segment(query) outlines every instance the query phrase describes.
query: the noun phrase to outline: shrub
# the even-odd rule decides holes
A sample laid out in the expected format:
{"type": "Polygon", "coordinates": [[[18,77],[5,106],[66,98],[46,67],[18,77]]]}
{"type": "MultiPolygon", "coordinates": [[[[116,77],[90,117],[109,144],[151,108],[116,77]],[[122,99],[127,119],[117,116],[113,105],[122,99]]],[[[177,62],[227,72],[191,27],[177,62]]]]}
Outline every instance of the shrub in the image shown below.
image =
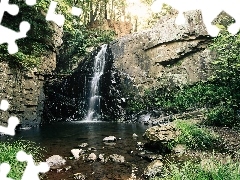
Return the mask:
{"type": "Polygon", "coordinates": [[[24,140],[16,140],[18,141],[9,142],[9,141],[0,143],[0,152],[1,156],[0,157],[0,161],[1,163],[5,162],[9,164],[10,164],[11,168],[10,172],[8,176],[14,179],[19,180],[20,180],[24,171],[26,166],[26,162],[21,162],[17,161],[16,156],[17,152],[21,150],[25,151],[28,154],[32,154],[33,157],[36,163],[42,160],[43,156],[42,152],[45,150],[39,146],[35,143],[30,141],[24,140]]]}
{"type": "Polygon", "coordinates": [[[209,110],[206,115],[207,117],[206,121],[204,122],[206,125],[221,126],[225,126],[232,127],[238,125],[239,125],[239,119],[240,118],[236,117],[235,118],[234,109],[229,107],[230,106],[218,106],[214,108],[209,110]]]}
{"type": "Polygon", "coordinates": [[[177,144],[185,144],[188,148],[197,149],[212,149],[217,141],[218,141],[218,137],[205,128],[199,127],[195,124],[189,123],[191,122],[181,121],[176,121],[176,128],[180,131],[180,135],[172,142],[169,144],[170,148],[174,147],[177,144]]]}
{"type": "Polygon", "coordinates": [[[202,108],[205,107],[210,108],[220,104],[228,100],[230,96],[230,91],[228,87],[219,83],[215,81],[210,81],[206,82],[199,82],[192,85],[186,85],[180,89],[180,88],[176,87],[172,89],[164,88],[160,88],[156,89],[146,90],[142,98],[138,98],[133,104],[130,103],[129,106],[134,104],[139,104],[140,110],[146,110],[160,108],[168,112],[174,113],[183,112],[192,109],[202,108]]]}

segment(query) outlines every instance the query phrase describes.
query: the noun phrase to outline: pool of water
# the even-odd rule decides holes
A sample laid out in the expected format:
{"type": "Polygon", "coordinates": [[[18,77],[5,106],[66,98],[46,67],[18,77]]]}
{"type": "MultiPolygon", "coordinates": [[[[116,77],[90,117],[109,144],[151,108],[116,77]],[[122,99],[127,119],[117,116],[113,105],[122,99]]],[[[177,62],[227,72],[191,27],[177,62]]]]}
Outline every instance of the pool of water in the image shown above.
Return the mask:
{"type": "Polygon", "coordinates": [[[76,148],[83,143],[88,143],[88,147],[85,148],[86,150],[90,147],[95,147],[87,151],[88,155],[93,152],[97,155],[102,154],[108,155],[115,154],[121,155],[125,157],[125,163],[117,163],[111,162],[103,163],[98,161],[92,162],[86,162],[82,160],[68,160],[66,164],[72,167],[70,170],[57,173],[56,171],[51,171],[47,174],[49,179],[73,179],[73,174],[80,173],[86,175],[87,179],[91,179],[95,180],[100,179],[128,179],[131,175],[133,168],[138,167],[135,173],[138,179],[142,179],[143,170],[148,164],[150,162],[138,156],[139,151],[137,148],[137,142],[144,142],[142,135],[148,127],[142,124],[129,124],[113,122],[92,122],[77,121],[73,122],[65,122],[52,124],[26,130],[18,131],[13,138],[16,139],[21,139],[30,140],[35,142],[46,148],[47,151],[45,155],[46,158],[56,154],[65,157],[71,157],[70,149],[76,148]],[[109,136],[114,136],[118,139],[115,145],[110,146],[103,143],[103,138],[109,136]],[[133,139],[133,133],[138,135],[137,139],[133,139]]]}

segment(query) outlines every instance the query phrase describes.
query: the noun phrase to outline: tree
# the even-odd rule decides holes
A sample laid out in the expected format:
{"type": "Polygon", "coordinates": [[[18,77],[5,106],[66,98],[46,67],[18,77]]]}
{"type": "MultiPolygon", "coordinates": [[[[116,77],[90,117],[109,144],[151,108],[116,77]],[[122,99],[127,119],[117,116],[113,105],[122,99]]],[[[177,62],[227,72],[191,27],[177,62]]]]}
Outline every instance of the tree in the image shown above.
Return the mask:
{"type": "Polygon", "coordinates": [[[224,94],[226,101],[224,106],[229,107],[233,110],[235,119],[238,119],[238,112],[240,105],[240,53],[239,48],[240,50],[240,33],[234,36],[230,35],[228,31],[224,30],[223,30],[218,37],[214,39],[212,44],[211,45],[211,49],[216,52],[216,59],[214,59],[212,63],[212,67],[213,73],[212,80],[216,81],[219,85],[220,86],[224,86],[228,87],[229,91],[224,94]]]}

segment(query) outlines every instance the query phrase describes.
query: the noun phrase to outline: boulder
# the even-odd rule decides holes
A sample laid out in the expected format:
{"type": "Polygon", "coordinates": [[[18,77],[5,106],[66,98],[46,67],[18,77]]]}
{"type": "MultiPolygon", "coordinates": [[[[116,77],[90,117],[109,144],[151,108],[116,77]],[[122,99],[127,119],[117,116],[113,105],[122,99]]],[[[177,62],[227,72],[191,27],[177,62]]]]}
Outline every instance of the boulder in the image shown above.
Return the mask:
{"type": "Polygon", "coordinates": [[[72,149],[71,152],[75,159],[79,159],[80,155],[80,154],[82,151],[82,149],[72,149]]]}
{"type": "Polygon", "coordinates": [[[105,137],[103,140],[103,142],[108,142],[106,143],[115,142],[117,140],[115,136],[107,136],[109,137],[105,137]]]}
{"type": "Polygon", "coordinates": [[[153,177],[153,176],[161,174],[161,173],[163,170],[163,164],[160,160],[156,160],[152,162],[144,169],[144,175],[148,177],[153,177]]]}
{"type": "Polygon", "coordinates": [[[160,142],[164,143],[169,142],[175,139],[179,134],[179,133],[176,129],[172,123],[167,123],[169,124],[158,125],[160,126],[154,126],[146,130],[144,134],[143,135],[144,138],[151,142],[160,142]]]}
{"type": "Polygon", "coordinates": [[[97,158],[96,154],[92,153],[90,154],[89,155],[87,159],[87,161],[95,161],[97,158]]]}
{"type": "Polygon", "coordinates": [[[104,155],[105,154],[99,154],[98,160],[99,158],[100,162],[105,162],[104,155]]]}
{"type": "Polygon", "coordinates": [[[181,155],[185,153],[186,149],[186,145],[181,144],[177,144],[173,149],[173,153],[174,152],[179,155],[181,155]]]}
{"type": "Polygon", "coordinates": [[[138,136],[135,132],[132,136],[134,140],[135,139],[139,137],[138,136]]]}
{"type": "Polygon", "coordinates": [[[47,159],[46,160],[47,164],[49,165],[51,169],[56,169],[61,168],[64,164],[65,166],[66,160],[64,158],[58,155],[54,155],[52,156],[47,159]]]}
{"type": "Polygon", "coordinates": [[[110,155],[110,156],[106,158],[106,162],[109,161],[120,163],[126,162],[125,161],[125,160],[124,156],[122,156],[117,154],[114,154],[110,155]]]}
{"type": "Polygon", "coordinates": [[[88,143],[83,143],[79,145],[78,146],[78,147],[83,148],[88,146],[88,143]]]}
{"type": "Polygon", "coordinates": [[[149,142],[145,144],[145,147],[149,148],[152,150],[156,150],[159,152],[166,153],[171,151],[169,147],[168,148],[167,143],[173,141],[179,134],[179,133],[176,128],[175,128],[173,123],[170,123],[161,125],[157,126],[154,126],[146,130],[144,134],[143,133],[143,138],[144,138],[149,142]]]}
{"type": "Polygon", "coordinates": [[[146,151],[139,152],[138,155],[139,156],[144,159],[148,160],[149,161],[158,160],[162,160],[163,158],[163,156],[159,154],[158,154],[148,151],[144,150],[146,151]]]}
{"type": "Polygon", "coordinates": [[[74,179],[79,180],[85,180],[86,178],[86,176],[81,173],[75,173],[73,176],[74,179]]]}

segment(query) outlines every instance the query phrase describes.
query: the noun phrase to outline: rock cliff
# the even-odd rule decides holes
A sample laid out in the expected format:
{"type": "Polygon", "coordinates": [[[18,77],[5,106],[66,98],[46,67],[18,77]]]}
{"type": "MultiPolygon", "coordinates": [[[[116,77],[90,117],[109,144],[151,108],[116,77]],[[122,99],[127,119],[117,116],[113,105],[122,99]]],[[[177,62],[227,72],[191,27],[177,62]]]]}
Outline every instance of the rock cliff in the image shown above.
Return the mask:
{"type": "Polygon", "coordinates": [[[201,80],[205,80],[209,74],[208,67],[208,63],[211,58],[211,54],[207,47],[211,39],[208,35],[205,26],[202,21],[202,17],[200,11],[190,11],[185,13],[186,23],[180,26],[175,25],[176,12],[162,17],[156,25],[156,26],[149,30],[131,35],[126,36],[110,44],[113,56],[113,64],[114,68],[121,72],[120,75],[122,84],[126,86],[127,91],[129,91],[129,87],[134,87],[134,91],[142,92],[147,89],[158,86],[164,85],[168,85],[180,86],[187,83],[192,83],[201,80]]]}
{"type": "MultiPolygon", "coordinates": [[[[103,116],[107,119],[114,120],[124,118],[125,114],[124,110],[124,106],[128,97],[138,95],[151,88],[163,86],[180,86],[187,83],[192,83],[201,80],[206,80],[209,74],[208,65],[211,58],[211,54],[207,47],[211,40],[202,21],[200,11],[191,11],[186,13],[186,24],[179,26],[175,25],[176,12],[172,12],[168,15],[162,17],[156,25],[151,29],[141,32],[127,35],[109,44],[106,55],[106,65],[104,73],[100,79],[101,111],[103,116]]],[[[92,69],[94,57],[99,50],[99,48],[92,52],[91,56],[82,61],[79,66],[73,74],[67,77],[49,79],[46,88],[47,99],[45,109],[46,121],[60,119],[65,120],[69,117],[73,119],[82,118],[86,115],[86,110],[88,99],[89,83],[92,76],[92,69]]]]}
{"type": "Polygon", "coordinates": [[[42,61],[40,66],[31,70],[21,70],[11,67],[3,58],[0,62],[0,80],[1,84],[0,91],[0,99],[4,99],[8,100],[11,106],[7,112],[1,112],[0,121],[1,124],[7,125],[8,118],[12,115],[17,116],[20,120],[20,127],[33,126],[37,126],[41,121],[43,111],[44,101],[45,97],[43,88],[46,76],[50,75],[55,70],[56,64],[56,57],[57,49],[61,44],[62,30],[53,24],[52,23],[52,28],[54,31],[53,41],[49,45],[49,49],[47,53],[42,57],[42,61]]]}

